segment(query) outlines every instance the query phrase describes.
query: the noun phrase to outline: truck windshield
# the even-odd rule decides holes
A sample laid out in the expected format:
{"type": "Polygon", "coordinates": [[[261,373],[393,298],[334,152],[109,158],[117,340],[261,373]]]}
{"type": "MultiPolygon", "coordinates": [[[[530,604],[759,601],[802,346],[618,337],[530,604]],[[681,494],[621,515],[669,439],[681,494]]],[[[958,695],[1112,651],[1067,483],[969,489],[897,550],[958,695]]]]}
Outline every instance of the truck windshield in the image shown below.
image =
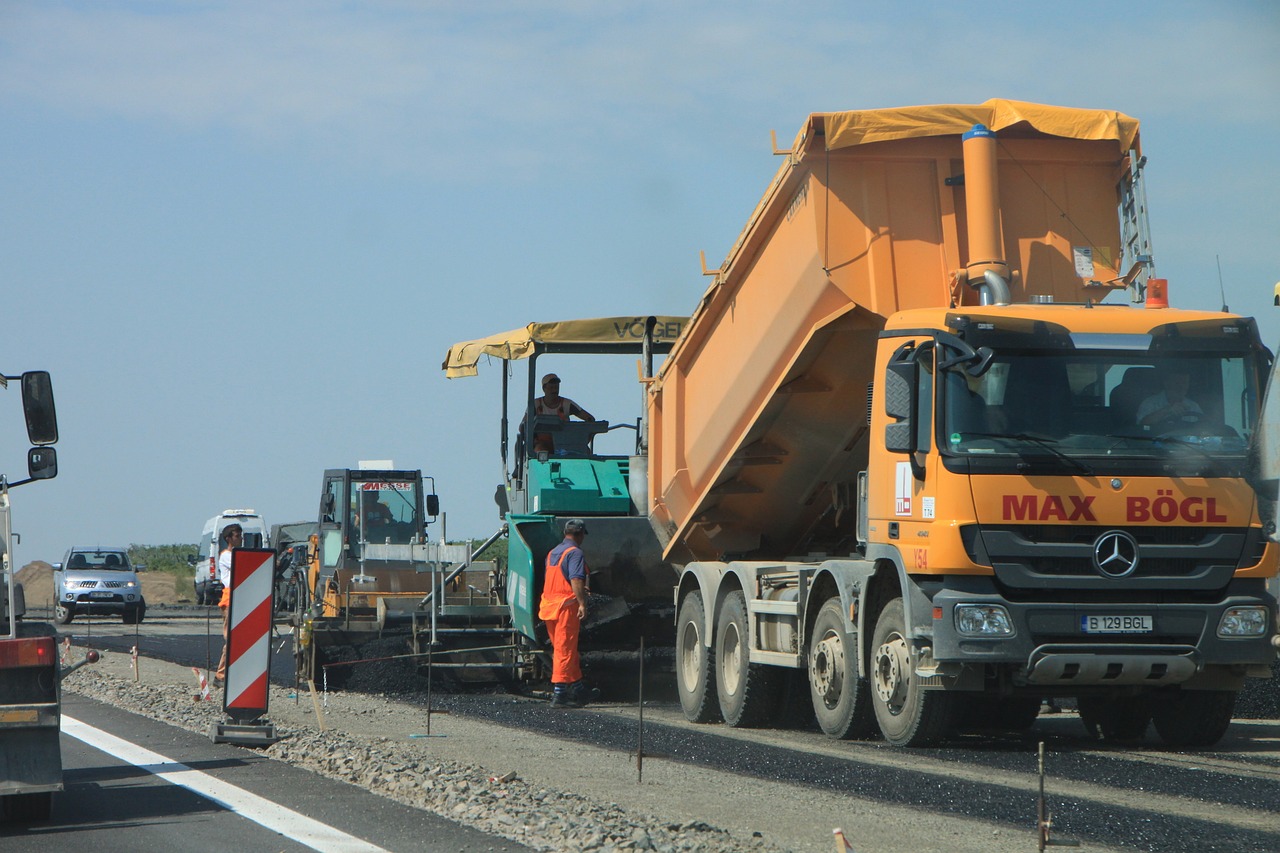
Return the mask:
{"type": "Polygon", "coordinates": [[[413,482],[357,481],[351,482],[350,507],[351,529],[355,531],[354,540],[373,543],[408,544],[416,537],[421,540],[422,528],[418,514],[419,498],[417,484],[413,482]]]}
{"type": "Polygon", "coordinates": [[[998,352],[982,377],[972,377],[959,367],[946,370],[939,388],[939,440],[949,454],[975,456],[1025,455],[1029,450],[1076,457],[1159,457],[1193,448],[1196,456],[1243,457],[1257,421],[1259,398],[1259,367],[1253,354],[1237,352],[1217,354],[1200,351],[1190,354],[1123,351],[1018,351],[998,352]]]}

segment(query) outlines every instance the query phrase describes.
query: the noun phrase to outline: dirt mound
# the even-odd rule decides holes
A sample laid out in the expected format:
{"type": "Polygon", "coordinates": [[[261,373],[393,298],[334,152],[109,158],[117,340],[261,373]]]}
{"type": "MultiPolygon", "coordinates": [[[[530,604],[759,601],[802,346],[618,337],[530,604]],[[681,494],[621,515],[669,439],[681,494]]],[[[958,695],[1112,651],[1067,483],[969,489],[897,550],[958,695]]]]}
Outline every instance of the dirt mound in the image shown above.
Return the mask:
{"type": "MultiPolygon", "coordinates": [[[[41,561],[33,561],[20,569],[14,578],[23,585],[25,598],[30,608],[51,606],[54,596],[53,570],[49,563],[41,561]]],[[[144,597],[148,605],[190,603],[193,599],[193,592],[188,586],[179,591],[177,577],[166,572],[141,572],[139,576],[144,597]]]]}

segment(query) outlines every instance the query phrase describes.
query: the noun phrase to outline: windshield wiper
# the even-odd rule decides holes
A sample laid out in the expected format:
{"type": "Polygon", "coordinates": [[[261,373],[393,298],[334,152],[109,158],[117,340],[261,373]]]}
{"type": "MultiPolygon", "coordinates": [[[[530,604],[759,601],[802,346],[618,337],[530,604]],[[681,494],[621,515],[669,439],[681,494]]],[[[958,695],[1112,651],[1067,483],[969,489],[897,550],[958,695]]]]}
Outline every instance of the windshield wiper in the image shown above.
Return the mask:
{"type": "Polygon", "coordinates": [[[1195,451],[1212,465],[1211,473],[1217,473],[1222,460],[1212,455],[1199,444],[1176,436],[1163,436],[1141,435],[1113,436],[1113,437],[1119,439],[1108,448],[1108,453],[1126,441],[1136,441],[1145,442],[1150,444],[1165,443],[1191,449],[1195,451]]]}
{"type": "MultiPolygon", "coordinates": [[[[1009,433],[965,432],[965,437],[981,437],[1001,439],[1009,439],[1032,443],[1048,451],[1054,456],[1082,473],[1091,476],[1095,473],[1092,468],[1080,460],[1066,453],[1054,446],[1057,440],[1046,436],[1041,436],[1023,432],[1009,433]]],[[[1019,467],[1028,463],[1024,461],[1019,467]]]]}

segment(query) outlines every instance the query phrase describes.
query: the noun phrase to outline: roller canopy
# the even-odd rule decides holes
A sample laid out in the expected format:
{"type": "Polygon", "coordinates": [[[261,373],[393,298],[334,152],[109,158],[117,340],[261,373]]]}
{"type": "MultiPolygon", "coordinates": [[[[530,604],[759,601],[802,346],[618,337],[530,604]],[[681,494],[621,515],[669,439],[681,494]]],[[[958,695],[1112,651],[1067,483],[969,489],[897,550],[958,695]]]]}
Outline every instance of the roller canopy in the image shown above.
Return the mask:
{"type": "MultiPolygon", "coordinates": [[[[480,358],[486,355],[506,360],[525,359],[539,351],[588,352],[640,352],[647,316],[633,316],[531,323],[524,327],[474,340],[457,343],[450,347],[442,367],[449,379],[476,375],[480,358]]],[[[679,335],[687,322],[688,317],[658,316],[654,331],[654,343],[662,345],[665,352],[679,335]]]]}
{"type": "Polygon", "coordinates": [[[1138,120],[1116,111],[1069,108],[1002,99],[991,99],[979,105],[938,105],[812,114],[792,149],[801,151],[804,136],[813,128],[825,126],[826,148],[830,150],[883,141],[965,133],[979,122],[994,131],[1007,131],[1016,135],[1021,125],[1039,134],[1085,140],[1115,140],[1123,151],[1138,148],[1138,120]]]}

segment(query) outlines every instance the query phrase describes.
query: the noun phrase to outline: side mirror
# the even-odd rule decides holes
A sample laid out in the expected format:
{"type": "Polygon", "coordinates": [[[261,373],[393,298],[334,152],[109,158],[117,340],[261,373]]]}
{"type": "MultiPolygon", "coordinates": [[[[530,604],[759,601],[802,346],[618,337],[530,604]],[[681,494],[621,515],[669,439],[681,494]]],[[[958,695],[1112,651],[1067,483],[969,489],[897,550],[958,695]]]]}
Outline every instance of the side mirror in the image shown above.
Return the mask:
{"type": "Polygon", "coordinates": [[[438,495],[434,494],[428,494],[426,497],[426,512],[428,516],[435,517],[440,514],[440,507],[438,495]]]}
{"type": "Polygon", "coordinates": [[[33,447],[28,450],[28,477],[8,484],[9,488],[13,488],[39,480],[55,478],[57,474],[57,460],[55,447],[33,447]]]}
{"type": "Polygon", "coordinates": [[[912,344],[905,344],[895,352],[886,368],[883,386],[883,394],[885,414],[896,421],[885,426],[885,448],[893,453],[912,453],[916,450],[914,418],[917,405],[917,375],[916,350],[912,344]]]}
{"type": "Polygon", "coordinates": [[[186,557],[186,561],[190,566],[194,566],[197,564],[198,560],[197,556],[193,554],[188,554],[186,557]]]}
{"type": "Polygon", "coordinates": [[[42,446],[57,443],[58,437],[56,415],[50,376],[47,371],[30,371],[22,374],[21,379],[22,396],[29,440],[33,444],[42,446]]]}
{"type": "Polygon", "coordinates": [[[60,562],[56,562],[52,564],[52,570],[56,572],[63,570],[63,564],[60,562]]]}
{"type": "MultiPolygon", "coordinates": [[[[33,447],[28,450],[28,475],[30,480],[39,480],[56,478],[58,472],[56,449],[52,447],[33,447]]],[[[56,426],[55,428],[55,441],[56,439],[56,426]]]]}

